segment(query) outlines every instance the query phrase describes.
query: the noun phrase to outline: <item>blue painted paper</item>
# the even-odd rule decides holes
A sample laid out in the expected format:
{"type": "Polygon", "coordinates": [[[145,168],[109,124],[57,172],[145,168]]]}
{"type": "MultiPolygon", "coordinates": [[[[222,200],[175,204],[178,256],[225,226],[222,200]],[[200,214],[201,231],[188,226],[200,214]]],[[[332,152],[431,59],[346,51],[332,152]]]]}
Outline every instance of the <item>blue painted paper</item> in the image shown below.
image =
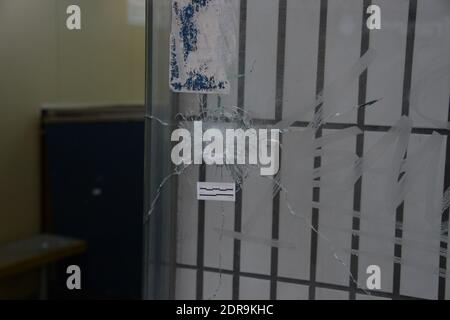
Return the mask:
{"type": "Polygon", "coordinates": [[[230,84],[226,74],[227,68],[235,49],[235,36],[232,24],[234,24],[234,16],[230,0],[172,0],[172,30],[170,40],[170,87],[174,92],[195,93],[210,93],[227,94],[230,90],[230,84]]]}

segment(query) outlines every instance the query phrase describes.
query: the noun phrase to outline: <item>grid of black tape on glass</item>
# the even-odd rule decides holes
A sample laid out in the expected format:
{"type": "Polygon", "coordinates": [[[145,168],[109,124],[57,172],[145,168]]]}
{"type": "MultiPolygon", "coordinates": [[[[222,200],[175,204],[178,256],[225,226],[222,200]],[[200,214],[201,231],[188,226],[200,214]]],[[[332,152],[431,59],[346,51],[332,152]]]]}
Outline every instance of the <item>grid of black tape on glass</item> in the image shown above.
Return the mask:
{"type": "MultiPolygon", "coordinates": [[[[241,271],[241,240],[233,239],[233,269],[207,267],[204,262],[205,230],[205,203],[199,200],[198,211],[197,242],[196,264],[187,264],[175,263],[171,285],[171,298],[175,298],[176,286],[176,269],[193,270],[196,274],[195,298],[205,300],[204,287],[204,273],[222,274],[232,277],[232,299],[240,299],[240,279],[244,277],[270,282],[270,299],[277,299],[277,284],[283,283],[308,287],[308,299],[316,299],[316,288],[336,290],[348,294],[349,299],[355,299],[357,295],[365,295],[368,291],[357,287],[356,283],[349,277],[347,286],[321,282],[316,280],[318,249],[318,234],[313,230],[311,231],[310,268],[308,280],[278,276],[278,247],[271,248],[271,260],[270,275],[241,271]]],[[[283,96],[285,64],[287,0],[279,0],[278,39],[276,64],[277,71],[275,117],[273,121],[256,119],[255,122],[276,123],[283,118],[283,96]]],[[[409,116],[409,99],[411,88],[417,8],[417,0],[409,0],[406,48],[404,64],[404,73],[402,115],[409,116]]],[[[386,133],[392,126],[369,125],[365,123],[365,109],[358,109],[357,123],[338,123],[328,122],[317,130],[316,137],[322,136],[322,130],[341,130],[356,126],[363,132],[356,139],[356,155],[362,158],[364,151],[364,133],[377,132],[386,133]]],[[[316,91],[318,95],[324,88],[328,10],[328,0],[320,0],[320,18],[319,23],[316,91]]],[[[239,74],[244,74],[246,69],[246,52],[247,0],[240,0],[239,74]]],[[[369,291],[372,296],[391,299],[415,299],[416,297],[402,295],[400,291],[401,271],[401,264],[394,261],[392,291],[369,291]]],[[[372,4],[372,0],[363,0],[361,36],[361,57],[369,50],[370,32],[365,24],[368,16],[366,8],[372,4]]],[[[272,240],[279,240],[280,196],[279,192],[273,199],[272,226],[272,240]]],[[[234,212],[234,231],[238,233],[242,232],[242,200],[245,195],[245,188],[237,194],[234,212]]],[[[368,70],[359,77],[358,94],[358,106],[366,103],[368,70]]],[[[418,135],[429,136],[436,132],[448,138],[450,131],[445,129],[414,127],[411,132],[418,135]]],[[[445,174],[443,190],[447,190],[450,186],[450,140],[447,139],[446,149],[445,174]]],[[[353,209],[357,211],[361,210],[362,177],[358,179],[354,189],[353,209]]],[[[242,76],[238,81],[238,106],[245,109],[245,80],[242,76]]],[[[440,300],[446,298],[446,278],[440,275],[437,296],[440,300]]],[[[349,270],[354,277],[358,277],[358,255],[351,255],[349,270]]],[[[313,229],[319,230],[320,209],[312,208],[313,229]]],[[[357,252],[359,248],[359,236],[355,233],[351,235],[351,250],[357,252]]],[[[446,271],[447,265],[447,258],[442,254],[439,258],[439,269],[446,271]]],[[[360,218],[354,215],[351,230],[360,231],[360,218]]],[[[404,207],[400,206],[396,213],[397,225],[403,221],[404,207]]],[[[402,244],[395,244],[393,256],[398,258],[402,257],[402,244]]],[[[206,166],[202,165],[199,172],[199,181],[206,181],[206,166]]],[[[313,188],[313,201],[320,201],[320,188],[313,188]]],[[[442,226],[448,224],[449,213],[447,209],[442,216],[442,226]]],[[[298,121],[293,125],[299,127],[307,127],[309,122],[298,121]]],[[[315,157],[314,168],[321,167],[321,157],[315,157]]],[[[396,228],[394,238],[402,239],[402,230],[396,228]]],[[[172,245],[170,257],[176,259],[176,245],[172,245]]],[[[207,99],[204,95],[200,108],[207,107],[207,99]]],[[[441,242],[441,250],[447,251],[447,242],[441,242]]],[[[173,103],[177,103],[179,96],[175,93],[173,103]]],[[[315,112],[319,112],[319,106],[315,112]]],[[[175,236],[172,240],[177,241],[175,236]]]]}

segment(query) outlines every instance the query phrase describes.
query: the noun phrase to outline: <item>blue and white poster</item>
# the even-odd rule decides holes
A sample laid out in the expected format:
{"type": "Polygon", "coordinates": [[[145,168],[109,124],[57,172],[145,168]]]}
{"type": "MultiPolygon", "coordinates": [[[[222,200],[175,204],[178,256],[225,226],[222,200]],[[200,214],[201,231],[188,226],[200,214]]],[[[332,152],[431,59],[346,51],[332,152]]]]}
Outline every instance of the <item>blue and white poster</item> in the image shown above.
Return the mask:
{"type": "Polygon", "coordinates": [[[236,34],[235,30],[236,20],[233,0],[172,0],[172,27],[170,41],[170,87],[174,92],[193,93],[207,93],[228,94],[230,90],[230,82],[227,76],[227,69],[236,55],[236,34]]]}

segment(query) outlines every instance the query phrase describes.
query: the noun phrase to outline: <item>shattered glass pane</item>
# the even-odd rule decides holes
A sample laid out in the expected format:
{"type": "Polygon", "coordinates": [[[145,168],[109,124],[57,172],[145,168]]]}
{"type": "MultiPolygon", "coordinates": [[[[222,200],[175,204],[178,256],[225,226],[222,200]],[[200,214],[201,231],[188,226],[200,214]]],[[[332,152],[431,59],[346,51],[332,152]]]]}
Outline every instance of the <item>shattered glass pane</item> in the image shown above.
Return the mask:
{"type": "MultiPolygon", "coordinates": [[[[223,45],[234,52],[224,71],[229,82],[229,94],[201,94],[207,92],[171,94],[171,100],[159,105],[154,98],[153,110],[147,117],[151,126],[166,130],[164,145],[167,175],[155,181],[146,222],[150,223],[156,213],[175,216],[176,224],[163,227],[176,233],[172,245],[172,298],[221,299],[266,299],[287,298],[306,299],[349,298],[404,298],[445,299],[450,293],[447,252],[450,166],[449,146],[450,42],[446,32],[450,26],[450,5],[448,1],[432,0],[426,4],[413,0],[400,2],[378,1],[383,13],[381,29],[370,30],[366,22],[371,16],[368,7],[371,1],[353,0],[320,1],[310,0],[216,0],[204,1],[173,1],[172,9],[184,20],[181,6],[207,4],[224,8],[222,19],[234,27],[210,35],[223,45]],[[236,203],[197,201],[195,186],[199,182],[235,182],[236,203]],[[157,205],[171,180],[176,183],[176,207],[166,211],[157,205]],[[230,154],[226,141],[231,129],[244,133],[245,148],[235,147],[230,154]],[[278,162],[278,169],[267,175],[261,173],[273,163],[261,161],[264,157],[278,162]],[[185,140],[190,142],[176,150],[179,162],[168,159],[175,146],[185,140]],[[375,265],[382,273],[379,283],[370,277],[375,265]],[[228,44],[231,29],[236,43],[228,44]],[[173,133],[184,128],[174,139],[173,133]],[[168,117],[163,108],[172,111],[168,117]]],[[[169,56],[159,55],[153,61],[160,68],[174,68],[169,56]]],[[[171,9],[161,1],[154,1],[154,11],[171,9]]],[[[174,50],[173,43],[157,43],[168,50],[174,50]]],[[[162,71],[154,73],[153,81],[160,83],[162,71]]],[[[173,29],[173,22],[164,26],[166,34],[173,29]]],[[[207,55],[218,55],[214,48],[208,48],[207,55]]]]}

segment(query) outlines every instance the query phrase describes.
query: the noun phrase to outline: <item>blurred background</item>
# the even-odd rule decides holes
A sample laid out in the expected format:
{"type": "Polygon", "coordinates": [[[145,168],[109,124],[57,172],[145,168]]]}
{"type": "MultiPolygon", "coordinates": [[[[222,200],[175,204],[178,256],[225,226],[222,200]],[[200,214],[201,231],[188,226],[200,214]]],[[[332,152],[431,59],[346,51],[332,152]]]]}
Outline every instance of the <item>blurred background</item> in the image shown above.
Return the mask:
{"type": "MultiPolygon", "coordinates": [[[[37,234],[50,233],[60,236],[79,238],[91,241],[91,254],[82,254],[80,264],[96,265],[95,256],[108,255],[123,258],[125,270],[129,261],[133,261],[132,273],[140,277],[140,244],[143,150],[143,111],[145,84],[145,0],[0,0],[0,247],[0,298],[36,297],[43,274],[37,271],[2,275],[2,270],[13,264],[18,265],[41,259],[37,250],[55,245],[60,251],[54,261],[72,254],[63,250],[72,240],[37,238],[37,234]],[[126,222],[127,216],[137,227],[133,240],[137,245],[138,256],[127,258],[118,250],[115,254],[105,252],[103,245],[106,237],[114,245],[113,239],[121,235],[119,225],[126,222]],[[68,30],[66,26],[67,6],[76,4],[81,8],[82,30],[68,30]],[[94,212],[122,207],[131,200],[135,205],[120,214],[110,210],[111,221],[106,221],[105,217],[94,212]],[[105,231],[102,237],[94,235],[100,232],[101,224],[110,225],[109,233],[105,231]],[[124,190],[115,190],[111,185],[123,182],[124,190]],[[109,166],[101,166],[105,159],[112,159],[109,166]],[[134,193],[133,200],[128,198],[127,190],[134,193]],[[80,199],[77,203],[70,202],[73,198],[80,199]],[[80,178],[81,166],[85,171],[80,178]],[[20,249],[11,249],[12,244],[20,249]]],[[[106,280],[102,288],[91,288],[90,296],[105,297],[119,297],[110,290],[106,280]]],[[[88,268],[86,278],[101,277],[97,271],[107,272],[102,265],[97,264],[98,269],[88,268]]],[[[122,294],[125,298],[139,296],[141,290],[137,287],[122,294]]],[[[44,277],[58,276],[58,270],[47,271],[44,277]]],[[[51,295],[58,288],[47,288],[43,295],[51,295]]],[[[125,242],[130,239],[125,236],[121,241],[125,242]]]]}

